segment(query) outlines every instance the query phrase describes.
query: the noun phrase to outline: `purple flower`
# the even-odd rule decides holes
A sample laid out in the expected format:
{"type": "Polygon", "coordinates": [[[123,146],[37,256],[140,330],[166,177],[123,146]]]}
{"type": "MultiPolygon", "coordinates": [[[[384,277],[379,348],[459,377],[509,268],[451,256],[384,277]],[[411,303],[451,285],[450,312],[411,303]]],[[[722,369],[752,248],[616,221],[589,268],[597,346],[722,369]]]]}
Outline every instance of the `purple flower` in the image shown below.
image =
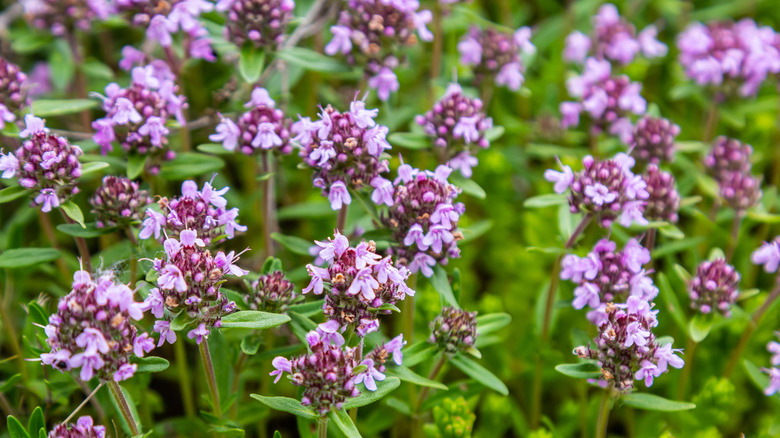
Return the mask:
{"type": "Polygon", "coordinates": [[[384,150],[391,149],[391,145],[387,142],[386,137],[389,129],[385,126],[379,125],[367,130],[363,135],[363,140],[366,145],[367,151],[372,155],[378,157],[381,155],[384,150]]]}
{"type": "Polygon", "coordinates": [[[352,50],[351,31],[349,27],[339,25],[335,25],[330,28],[333,37],[329,43],[325,46],[325,53],[332,56],[338,54],[346,55],[352,50]]]}
{"type": "Polygon", "coordinates": [[[356,125],[361,128],[370,128],[376,125],[374,118],[376,118],[379,110],[375,108],[369,110],[365,108],[365,101],[355,99],[350,104],[350,111],[349,113],[356,125]]]}
{"type": "Polygon", "coordinates": [[[430,277],[433,275],[433,271],[432,267],[436,265],[436,260],[431,256],[427,254],[422,252],[418,252],[414,257],[412,261],[409,266],[410,271],[414,273],[421,271],[425,277],[430,277]]]}
{"type": "Polygon", "coordinates": [[[444,244],[449,244],[454,241],[454,237],[450,231],[446,227],[439,225],[433,225],[423,239],[423,244],[431,248],[434,252],[439,253],[441,252],[444,244]]]}
{"type": "Polygon", "coordinates": [[[337,230],[336,230],[334,239],[328,239],[328,242],[315,241],[316,245],[322,248],[319,252],[319,257],[328,262],[334,261],[335,258],[339,258],[349,247],[349,242],[347,238],[337,230]]]}
{"type": "Polygon", "coordinates": [[[111,119],[114,122],[118,124],[139,123],[143,119],[129,99],[121,97],[116,100],[115,106],[115,112],[111,119]]]}
{"type": "Polygon", "coordinates": [[[512,62],[504,65],[496,76],[495,80],[496,84],[505,86],[511,90],[515,91],[519,90],[524,81],[523,68],[519,62],[512,62]]]}
{"type": "Polygon", "coordinates": [[[154,324],[154,331],[160,333],[159,343],[158,341],[157,347],[161,347],[166,341],[170,344],[176,343],[177,337],[175,331],[171,330],[169,321],[157,320],[154,324]]]}
{"type": "Polygon", "coordinates": [[[95,371],[100,370],[105,364],[104,360],[97,354],[78,353],[71,358],[70,363],[73,368],[81,368],[80,376],[81,380],[88,382],[95,375],[95,371]]]}
{"type": "Polygon", "coordinates": [[[328,199],[331,204],[331,208],[334,210],[339,210],[345,205],[349,205],[351,202],[351,197],[349,193],[345,184],[341,181],[335,181],[330,187],[328,199]]]}
{"type": "Polygon", "coordinates": [[[645,346],[647,343],[647,337],[650,336],[650,332],[643,329],[639,322],[631,322],[627,327],[627,333],[625,342],[623,347],[630,347],[635,344],[638,346],[645,346]]]}
{"type": "Polygon", "coordinates": [[[271,376],[276,376],[273,383],[278,383],[284,372],[292,373],[291,362],[285,358],[280,356],[273,359],[272,364],[275,370],[270,373],[271,376]]]}
{"type": "Polygon", "coordinates": [[[42,212],[48,212],[52,210],[52,208],[56,208],[60,206],[59,198],[54,190],[49,188],[44,188],[46,189],[42,189],[35,199],[35,203],[42,206],[41,209],[42,212]]]}
{"type": "Polygon", "coordinates": [[[365,371],[357,375],[354,380],[355,384],[364,383],[366,389],[373,392],[377,389],[376,381],[381,381],[385,380],[386,376],[377,370],[374,366],[374,361],[371,359],[367,359],[360,363],[367,367],[365,371]]]}
{"type": "MultiPolygon", "coordinates": [[[[767,349],[772,355],[771,360],[771,364],[774,366],[780,365],[780,342],[772,341],[767,344],[767,349]]],[[[776,336],[780,337],[780,332],[776,332],[776,336]]]]}
{"type": "Polygon", "coordinates": [[[402,365],[403,356],[402,349],[406,344],[403,338],[403,333],[394,338],[390,341],[384,344],[385,350],[393,355],[393,360],[398,366],[402,365]]]}
{"type": "Polygon", "coordinates": [[[137,364],[123,364],[117,371],[113,376],[113,381],[120,382],[126,380],[132,377],[137,369],[137,364]]]}
{"type": "Polygon", "coordinates": [[[229,273],[235,276],[240,277],[248,274],[249,272],[237,266],[235,263],[238,259],[234,251],[230,251],[227,255],[223,252],[219,251],[214,259],[214,262],[217,267],[222,269],[224,273],[229,273]]]}
{"type": "Polygon", "coordinates": [[[647,387],[649,387],[652,385],[657,366],[648,360],[645,360],[641,362],[639,370],[636,372],[635,376],[637,380],[644,380],[647,387]]]}
{"type": "Polygon", "coordinates": [[[477,115],[469,117],[461,117],[453,129],[453,134],[455,138],[462,138],[467,144],[477,140],[480,135],[477,129],[477,123],[481,118],[477,115]]]}
{"type": "Polygon", "coordinates": [[[157,281],[160,288],[164,290],[172,290],[174,289],[178,292],[183,292],[187,291],[187,285],[181,272],[178,267],[172,264],[168,264],[163,269],[157,281]]]}
{"type": "Polygon", "coordinates": [[[564,59],[570,62],[582,63],[586,58],[591,47],[591,39],[580,31],[574,31],[568,35],[565,40],[564,59]]]}
{"type": "Polygon", "coordinates": [[[40,132],[48,133],[48,128],[46,128],[44,124],[44,120],[35,116],[31,114],[26,114],[25,119],[26,128],[18,134],[20,138],[26,138],[40,132]]]}
{"type": "Polygon", "coordinates": [[[776,392],[780,391],[780,368],[772,368],[768,370],[763,370],[769,375],[770,379],[769,386],[765,389],[764,393],[768,396],[774,395],[776,392]]]}
{"type": "Polygon", "coordinates": [[[478,165],[478,158],[471,156],[469,152],[463,151],[449,160],[446,165],[454,170],[460,171],[461,175],[466,178],[471,178],[473,174],[472,169],[478,165]]]}
{"type": "Polygon", "coordinates": [[[414,223],[409,229],[403,241],[404,245],[409,246],[416,244],[418,248],[424,251],[427,250],[429,245],[425,243],[425,234],[423,229],[420,224],[414,223]]]}
{"type": "Polygon", "coordinates": [[[765,272],[772,273],[776,272],[780,263],[780,239],[776,239],[771,242],[764,242],[761,247],[753,252],[751,256],[751,261],[757,265],[763,265],[765,272]]]}
{"type": "Polygon", "coordinates": [[[151,18],[149,25],[146,31],[146,36],[151,40],[157,41],[162,47],[170,47],[172,43],[172,39],[170,32],[176,29],[175,24],[170,22],[165,16],[158,14],[151,18]]]}
{"type": "Polygon", "coordinates": [[[196,343],[199,344],[206,338],[207,338],[210,332],[205,326],[205,323],[200,323],[197,328],[193,329],[194,330],[189,331],[187,335],[189,339],[196,339],[196,343]]]}
{"type": "Polygon", "coordinates": [[[562,172],[554,171],[556,170],[549,169],[544,172],[544,177],[546,180],[554,183],[554,191],[560,194],[565,193],[571,185],[574,179],[574,175],[570,166],[564,165],[559,163],[562,170],[562,172]]]}
{"type": "Polygon", "coordinates": [[[375,289],[379,288],[379,283],[372,275],[372,267],[365,267],[357,272],[352,283],[347,291],[351,295],[355,295],[362,292],[363,297],[368,300],[373,300],[375,297],[375,289]]]}
{"type": "Polygon", "coordinates": [[[393,196],[394,190],[392,182],[380,176],[377,176],[371,180],[371,186],[375,188],[371,196],[372,201],[378,205],[384,204],[388,206],[393,206],[393,196]]]}
{"type": "Polygon", "coordinates": [[[309,286],[302,290],[303,295],[309,293],[307,292],[313,291],[315,295],[321,295],[324,289],[324,280],[330,280],[330,275],[327,269],[320,268],[310,264],[306,266],[306,267],[311,279],[309,286]]]}
{"type": "Polygon", "coordinates": [[[163,120],[159,117],[154,116],[147,118],[146,123],[138,129],[139,134],[150,137],[152,145],[162,147],[163,143],[163,137],[167,135],[169,131],[164,125],[163,120]]]}
{"type": "Polygon", "coordinates": [[[585,283],[576,288],[574,292],[575,296],[573,303],[573,308],[580,310],[587,305],[594,309],[599,307],[600,301],[599,290],[597,286],[591,283],[585,283]]]}
{"type": "Polygon", "coordinates": [[[383,101],[387,101],[391,93],[398,91],[399,87],[400,86],[396,75],[391,69],[384,67],[375,75],[368,79],[368,86],[377,91],[378,98],[383,101]]]}
{"type": "Polygon", "coordinates": [[[648,58],[661,57],[666,55],[668,51],[667,46],[656,39],[658,32],[657,28],[653,25],[648,26],[638,34],[637,38],[643,54],[648,58]]]}
{"type": "Polygon", "coordinates": [[[240,133],[238,126],[230,119],[222,117],[220,123],[216,128],[217,133],[209,136],[210,141],[221,142],[226,150],[231,151],[235,150],[240,133]]]}
{"type": "Polygon", "coordinates": [[[155,239],[159,239],[162,227],[166,225],[167,221],[166,217],[160,213],[147,208],[146,213],[147,217],[142,224],[142,229],[139,234],[139,239],[147,239],[153,235],[154,235],[155,239]]]}
{"type": "Polygon", "coordinates": [[[154,349],[155,345],[153,339],[146,333],[144,333],[137,337],[136,338],[133,347],[134,354],[139,357],[143,357],[145,352],[148,352],[154,349]]]}

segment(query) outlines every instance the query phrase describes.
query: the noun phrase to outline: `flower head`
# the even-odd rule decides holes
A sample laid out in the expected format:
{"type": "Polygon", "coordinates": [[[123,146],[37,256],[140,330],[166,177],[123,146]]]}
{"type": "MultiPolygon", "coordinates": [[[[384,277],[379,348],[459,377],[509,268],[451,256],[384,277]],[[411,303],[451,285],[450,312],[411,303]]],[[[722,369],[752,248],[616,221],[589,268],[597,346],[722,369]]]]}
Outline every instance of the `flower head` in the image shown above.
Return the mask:
{"type": "Polygon", "coordinates": [[[451,356],[457,353],[466,351],[473,347],[477,337],[477,331],[476,312],[469,312],[453,307],[448,306],[443,308],[441,313],[430,323],[431,334],[427,342],[437,345],[439,349],[451,356]]]}
{"type": "Polygon", "coordinates": [[[489,80],[495,80],[496,84],[504,86],[512,90],[519,90],[524,80],[523,74],[525,67],[521,55],[535,53],[535,47],[530,42],[531,30],[525,27],[519,29],[514,33],[504,32],[491,28],[481,30],[477,27],[472,27],[459,43],[458,48],[461,54],[461,62],[472,66],[478,82],[489,80]]]}

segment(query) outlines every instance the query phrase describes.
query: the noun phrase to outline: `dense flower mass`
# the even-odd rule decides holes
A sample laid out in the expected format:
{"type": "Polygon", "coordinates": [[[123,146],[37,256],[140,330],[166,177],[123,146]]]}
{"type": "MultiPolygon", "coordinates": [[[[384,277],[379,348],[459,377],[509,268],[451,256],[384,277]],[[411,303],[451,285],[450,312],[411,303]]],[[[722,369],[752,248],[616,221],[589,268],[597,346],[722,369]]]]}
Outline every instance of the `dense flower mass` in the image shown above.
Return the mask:
{"type": "Polygon", "coordinates": [[[403,265],[399,268],[394,267],[390,256],[383,258],[377,254],[374,242],[362,242],[355,247],[350,247],[348,239],[337,231],[335,237],[325,242],[315,242],[321,249],[318,257],[329,264],[325,269],[311,264],[306,266],[311,278],[309,286],[301,291],[305,294],[309,292],[319,295],[325,292],[323,311],[326,317],[337,322],[342,331],[351,326],[360,337],[377,330],[379,326],[378,315],[391,313],[390,307],[384,305],[394,305],[408,296],[414,296],[415,291],[407,286],[406,281],[411,273],[403,265]]]}
{"type": "Polygon", "coordinates": [[[237,150],[247,155],[257,152],[273,150],[288,155],[292,149],[290,142],[290,119],[285,117],[283,112],[275,107],[275,101],[271,99],[267,90],[263,88],[255,88],[252,93],[251,100],[244,105],[250,109],[241,115],[236,122],[224,116],[216,129],[217,132],[208,138],[213,141],[222,143],[226,150],[232,151],[237,150]]]}
{"type": "Polygon", "coordinates": [[[151,201],[147,190],[140,190],[138,183],[125,177],[113,176],[106,176],[89,201],[97,218],[97,226],[101,228],[105,227],[124,226],[141,220],[143,210],[151,201]]]}
{"type": "Polygon", "coordinates": [[[656,39],[658,31],[654,25],[650,25],[637,34],[634,25],[619,15],[618,9],[612,4],[604,4],[599,9],[598,13],[592,19],[593,29],[589,36],[579,31],[570,32],[565,41],[564,59],[571,62],[583,62],[589,55],[610,60],[622,64],[627,64],[634,60],[640,53],[649,58],[665,56],[667,52],[667,47],[656,39]]]}
{"type": "Polygon", "coordinates": [[[154,342],[147,333],[139,333],[137,328],[131,324],[131,319],[138,320],[143,318],[144,306],[133,299],[134,292],[127,285],[117,282],[113,272],[109,271],[93,279],[87,271],[77,271],[73,278],[72,291],[60,300],[57,306],[57,312],[51,315],[45,330],[47,341],[52,350],[41,355],[42,362],[63,371],[80,368],[80,378],[86,382],[96,376],[103,381],[113,380],[118,382],[130,378],[136,371],[138,365],[129,363],[133,355],[140,357],[154,348],[154,342]]]}
{"type": "Polygon", "coordinates": [[[288,306],[296,301],[300,297],[295,291],[295,285],[285,277],[284,271],[275,271],[271,273],[261,275],[255,280],[248,283],[250,287],[250,293],[244,296],[244,300],[250,309],[276,313],[285,312],[288,306]]]}
{"type": "Polygon", "coordinates": [[[704,159],[704,164],[707,171],[718,182],[721,196],[728,206],[741,213],[756,204],[760,199],[762,194],[760,184],[760,178],[752,175],[751,157],[753,152],[752,147],[737,140],[724,137],[717,137],[710,152],[704,159]]]}
{"type": "Polygon", "coordinates": [[[294,0],[219,0],[216,5],[217,11],[226,12],[225,37],[240,47],[248,41],[256,47],[275,49],[283,39],[285,31],[294,11],[295,5],[294,0]]]}
{"type": "Polygon", "coordinates": [[[458,229],[458,222],[465,209],[464,204],[454,202],[461,190],[447,181],[452,169],[443,165],[438,166],[435,172],[417,170],[406,163],[398,168],[398,177],[392,182],[380,178],[371,182],[375,189],[371,198],[378,204],[384,203],[390,207],[381,217],[382,223],[392,231],[394,240],[399,245],[391,247],[389,251],[401,265],[407,266],[412,273],[420,272],[427,277],[433,276],[433,268],[437,263],[445,266],[450,258],[458,258],[461,254],[456,242],[462,239],[462,234],[458,229]]]}
{"type": "Polygon", "coordinates": [[[741,277],[734,267],[730,265],[723,259],[717,259],[712,261],[706,261],[699,264],[696,274],[690,281],[688,285],[689,295],[691,302],[691,307],[704,314],[708,314],[716,310],[728,318],[731,314],[731,307],[739,296],[738,285],[741,277]]]}
{"type": "Polygon", "coordinates": [[[606,304],[604,320],[599,324],[599,334],[594,340],[595,346],[580,346],[573,351],[578,357],[597,360],[602,369],[602,375],[598,382],[603,386],[614,382],[615,388],[622,392],[631,392],[634,387],[634,380],[644,380],[646,386],[650,387],[656,378],[667,372],[669,366],[680,369],[685,363],[677,354],[682,349],[673,349],[671,344],[659,344],[651,330],[658,324],[656,317],[657,311],[651,310],[654,305],[638,297],[630,297],[626,304],[606,304]]]}
{"type": "Polygon", "coordinates": [[[433,109],[424,115],[417,115],[416,122],[424,128],[426,134],[434,140],[434,144],[442,150],[444,158],[450,168],[460,171],[463,176],[468,178],[472,176],[472,168],[478,163],[473,148],[487,148],[490,143],[486,136],[487,131],[493,127],[493,119],[485,115],[482,101],[477,98],[471,98],[463,94],[462,88],[456,83],[452,83],[439,101],[434,105],[433,109]]]}
{"type": "Polygon", "coordinates": [[[391,148],[386,138],[388,131],[387,127],[376,123],[374,119],[378,113],[378,109],[366,109],[364,100],[353,100],[348,112],[342,113],[329,105],[319,113],[320,120],[312,122],[307,116],[291,126],[295,136],[293,140],[302,146],[300,154],[305,164],[314,169],[313,182],[315,187],[322,189],[323,196],[327,197],[333,209],[338,210],[352,202],[349,190],[358,190],[384,178],[379,175],[389,171],[389,163],[382,153],[391,148]]]}
{"type": "Polygon", "coordinates": [[[170,70],[163,64],[156,63],[141,67],[134,67],[131,72],[132,78],[130,86],[122,89],[116,82],[106,86],[103,107],[106,113],[106,117],[93,121],[92,126],[96,132],[92,138],[101,148],[104,154],[114,149],[112,145],[116,140],[127,153],[152,156],[152,162],[147,162],[148,169],[152,172],[158,171],[160,162],[164,159],[171,159],[176,155],[168,147],[168,135],[170,131],[166,125],[171,117],[175,117],[179,124],[185,125],[183,111],[187,106],[184,96],[178,95],[178,87],[170,70]]]}
{"type": "Polygon", "coordinates": [[[27,75],[16,65],[9,62],[0,55],[0,131],[4,128],[5,124],[16,121],[22,109],[27,106],[27,75]]]}
{"type": "Polygon", "coordinates": [[[685,69],[686,75],[698,84],[714,87],[719,95],[734,96],[751,96],[756,94],[764,81],[770,76],[780,73],[780,46],[777,33],[770,26],[759,27],[752,19],[746,18],[736,23],[729,21],[714,22],[706,24],[692,23],[677,39],[677,45],[680,51],[679,60],[685,69]]]}
{"type": "Polygon", "coordinates": [[[199,191],[195,181],[187,180],[182,185],[182,195],[172,199],[162,198],[157,202],[163,212],[158,212],[152,208],[148,208],[139,235],[140,239],[171,237],[177,237],[186,229],[195,231],[206,245],[212,245],[215,241],[223,236],[228,239],[232,239],[237,231],[246,231],[248,227],[238,224],[237,220],[239,212],[238,208],[227,209],[227,202],[223,196],[229,189],[228,187],[217,190],[208,182],[204,183],[203,189],[199,191]]]}
{"type": "Polygon", "coordinates": [[[524,74],[525,65],[522,59],[523,55],[533,55],[536,49],[530,40],[532,30],[528,27],[521,27],[513,33],[506,33],[496,29],[488,28],[483,30],[473,26],[458,44],[462,64],[472,66],[477,82],[489,81],[512,90],[519,90],[525,80],[524,74]]]}
{"type": "Polygon", "coordinates": [[[198,345],[208,336],[211,328],[220,328],[221,318],[237,309],[236,304],[225,296],[221,291],[221,285],[227,275],[242,276],[248,273],[234,264],[238,261],[238,256],[232,251],[226,254],[220,250],[214,257],[194,230],[186,229],[181,232],[179,238],[170,237],[164,241],[165,259],[158,258],[153,261],[153,266],[157,276],[157,287],[152,289],[144,302],[144,306],[158,319],[154,326],[154,330],[160,333],[160,346],[167,340],[170,344],[176,341],[176,336],[171,325],[171,320],[183,312],[196,327],[188,332],[188,337],[197,340],[198,345]]]}
{"type": "Polygon", "coordinates": [[[57,0],[19,0],[24,8],[25,16],[32,25],[40,29],[48,29],[53,35],[62,36],[75,30],[84,31],[88,30],[94,21],[107,19],[111,13],[115,12],[114,0],[71,0],[67,1],[57,0]]]}
{"type": "Polygon", "coordinates": [[[666,119],[648,116],[644,116],[638,120],[633,129],[630,145],[631,145],[631,155],[639,161],[654,164],[658,164],[662,162],[671,162],[674,160],[675,146],[675,140],[680,132],[679,126],[666,119]]]}
{"type": "Polygon", "coordinates": [[[647,185],[646,189],[649,195],[644,211],[644,217],[651,221],[666,221],[675,224],[678,220],[678,212],[680,204],[680,197],[676,187],[675,180],[671,173],[665,172],[659,169],[656,165],[650,164],[642,176],[647,185]]]}
{"type": "Polygon", "coordinates": [[[450,306],[445,306],[440,313],[430,324],[431,334],[428,339],[429,343],[437,345],[439,349],[451,356],[459,352],[466,352],[473,347],[477,337],[477,322],[476,320],[477,312],[470,312],[450,306]]]}
{"type": "Polygon", "coordinates": [[[619,223],[627,227],[633,223],[644,224],[648,223],[643,214],[649,194],[647,190],[647,184],[641,176],[633,174],[631,170],[636,162],[633,158],[623,153],[618,153],[613,159],[597,160],[587,155],[583,160],[584,169],[575,175],[569,166],[561,165],[561,172],[550,169],[544,172],[544,178],[553,183],[555,192],[561,194],[570,189],[569,204],[572,213],[584,213],[592,215],[605,227],[609,227],[614,220],[619,218],[619,223]]]}
{"type": "MultiPolygon", "coordinates": [[[[767,345],[767,350],[772,353],[771,360],[772,368],[762,370],[769,375],[770,379],[769,385],[765,389],[765,394],[769,396],[773,395],[780,390],[780,343],[775,341],[770,341],[767,345]]],[[[780,337],[780,332],[776,332],[776,336],[780,337]]]]}
{"type": "Polygon", "coordinates": [[[68,424],[62,423],[55,426],[48,435],[48,438],[106,438],[106,430],[105,426],[99,425],[94,425],[93,419],[89,416],[81,416],[75,424],[68,424]]]}
{"type": "Polygon", "coordinates": [[[79,192],[76,184],[82,172],[82,167],[78,159],[83,153],[79,146],[71,145],[65,138],[50,134],[44,124],[44,120],[29,114],[25,116],[26,128],[20,133],[20,137],[25,139],[22,145],[13,153],[4,154],[0,153],[0,166],[1,178],[8,178],[17,177],[19,185],[34,192],[33,205],[41,206],[41,211],[48,212],[59,206],[69,198],[79,192]]]}
{"type": "Polygon", "coordinates": [[[325,52],[331,56],[339,54],[346,56],[349,63],[358,65],[364,68],[369,87],[376,90],[380,100],[387,100],[392,92],[398,91],[399,85],[394,69],[405,59],[404,49],[417,44],[418,38],[424,41],[431,41],[434,35],[426,28],[426,24],[432,20],[432,13],[427,10],[418,11],[420,5],[418,0],[341,0],[342,5],[337,24],[331,27],[332,38],[325,48],[325,52]]]}

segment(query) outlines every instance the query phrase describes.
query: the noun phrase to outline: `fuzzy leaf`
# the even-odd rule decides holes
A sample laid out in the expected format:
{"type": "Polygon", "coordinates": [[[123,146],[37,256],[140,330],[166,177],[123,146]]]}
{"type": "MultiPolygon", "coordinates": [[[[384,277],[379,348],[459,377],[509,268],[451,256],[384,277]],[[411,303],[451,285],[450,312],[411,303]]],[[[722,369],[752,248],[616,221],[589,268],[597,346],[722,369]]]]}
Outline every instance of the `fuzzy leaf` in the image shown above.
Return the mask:
{"type": "Polygon", "coordinates": [[[462,355],[451,358],[450,362],[466,374],[481,384],[503,395],[508,395],[508,389],[504,383],[496,376],[491,372],[473,360],[462,355]]]}
{"type": "Polygon", "coordinates": [[[643,393],[632,393],[621,397],[623,404],[639,409],[656,411],[673,412],[693,409],[697,406],[692,403],[676,401],[670,400],[653,394],[643,393]]]}
{"type": "Polygon", "coordinates": [[[310,420],[317,418],[317,416],[313,410],[300,404],[300,401],[286,397],[269,397],[256,394],[251,394],[252,398],[275,410],[289,413],[310,420]]]}
{"type": "Polygon", "coordinates": [[[435,265],[433,276],[428,279],[433,287],[440,295],[442,303],[456,308],[460,308],[454,296],[447,273],[441,265],[435,265]]]}
{"type": "Polygon", "coordinates": [[[76,203],[71,200],[59,205],[63,213],[78,224],[83,228],[87,228],[84,222],[84,216],[82,211],[76,203]]]}
{"type": "Polygon", "coordinates": [[[372,392],[365,389],[362,390],[360,395],[357,396],[346,401],[343,406],[344,410],[361,407],[375,402],[379,400],[389,393],[396,389],[400,384],[399,378],[395,377],[388,377],[385,380],[377,383],[377,390],[372,392]]]}
{"type": "Polygon", "coordinates": [[[31,266],[55,260],[61,256],[60,250],[52,248],[21,248],[17,249],[9,249],[0,254],[0,268],[12,269],[31,266]]]}
{"type": "Polygon", "coordinates": [[[286,315],[259,311],[245,310],[229,314],[222,318],[222,328],[266,329],[276,327],[290,321],[290,317],[286,315]]]}
{"type": "Polygon", "coordinates": [[[328,413],[328,417],[330,418],[331,422],[335,424],[347,438],[361,438],[361,435],[345,408],[344,410],[334,410],[328,413]]]}
{"type": "Polygon", "coordinates": [[[580,379],[597,379],[602,375],[601,368],[594,362],[582,362],[584,363],[570,364],[560,364],[555,367],[555,370],[569,377],[580,379]]]}

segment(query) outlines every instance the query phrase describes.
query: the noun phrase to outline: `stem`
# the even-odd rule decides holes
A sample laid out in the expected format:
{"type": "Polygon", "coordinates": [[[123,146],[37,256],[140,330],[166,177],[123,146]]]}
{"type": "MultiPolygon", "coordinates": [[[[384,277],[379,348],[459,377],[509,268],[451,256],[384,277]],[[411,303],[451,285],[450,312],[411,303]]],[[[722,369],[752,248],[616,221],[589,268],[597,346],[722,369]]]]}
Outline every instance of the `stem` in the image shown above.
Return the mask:
{"type": "MultiPolygon", "coordinates": [[[[38,210],[39,217],[42,227],[47,238],[54,249],[59,249],[54,229],[48,214],[38,210]]],[[[70,274],[64,258],[60,257],[56,261],[57,266],[63,278],[69,278],[70,274]]]]}
{"type": "MultiPolygon", "coordinates": [[[[440,3],[436,2],[433,6],[433,35],[434,33],[430,77],[432,81],[436,80],[440,75],[443,47],[442,10],[440,3]]],[[[433,87],[431,87],[431,91],[433,91],[433,87]]]]}
{"type": "Polygon", "coordinates": [[[217,417],[221,419],[222,418],[222,414],[215,374],[211,357],[207,341],[204,339],[199,345],[201,357],[212,401],[214,412],[217,417]]]}
{"type": "Polygon", "coordinates": [[[320,418],[318,421],[318,438],[327,438],[327,429],[328,419],[326,418],[320,418]]]}
{"type": "Polygon", "coordinates": [[[113,380],[109,380],[109,387],[114,398],[131,432],[132,436],[140,435],[139,425],[136,422],[132,414],[132,412],[119,384],[113,380]]]}
{"type": "Polygon", "coordinates": [[[138,246],[138,242],[131,228],[126,228],[125,230],[126,234],[131,242],[133,246],[133,252],[131,256],[130,263],[130,288],[134,290],[137,277],[137,270],[138,262],[137,255],[136,251],[138,246]]]}
{"type": "Polygon", "coordinates": [[[719,116],[718,114],[717,105],[714,101],[707,114],[703,139],[704,142],[708,142],[712,140],[719,116]]]}
{"type": "MultiPolygon", "coordinates": [[[[75,241],[78,249],[83,266],[87,272],[91,273],[92,271],[91,258],[90,253],[85,240],[81,237],[74,236],[75,241]]],[[[77,223],[72,219],[66,215],[62,209],[59,209],[65,221],[71,224],[77,223]]]]}
{"type": "Polygon", "coordinates": [[[752,318],[742,335],[736,348],[732,354],[724,370],[723,377],[728,378],[730,377],[737,363],[753,332],[756,330],[761,319],[775,300],[780,296],[780,283],[776,283],[775,287],[759,309],[754,313],[752,318]]]}
{"type": "MultiPolygon", "coordinates": [[[[231,387],[231,394],[235,394],[239,392],[240,378],[240,374],[242,369],[246,363],[248,359],[248,355],[242,351],[239,356],[238,360],[234,366],[234,378],[231,387]]],[[[230,414],[234,419],[237,418],[238,410],[238,403],[233,403],[230,410],[230,414]]]]}
{"type": "MultiPolygon", "coordinates": [[[[86,79],[82,69],[83,61],[83,57],[74,33],[66,31],[65,36],[73,57],[74,62],[76,66],[74,79],[75,91],[78,98],[85,99],[88,97],[86,79]]],[[[84,110],[79,114],[84,131],[89,131],[91,128],[91,118],[88,110],[84,110]]]]}
{"type": "MultiPolygon", "coordinates": [[[[439,359],[434,366],[428,375],[428,379],[435,381],[437,377],[441,371],[446,361],[446,355],[442,353],[439,359]]],[[[419,413],[421,407],[431,387],[425,386],[421,389],[414,412],[419,413]]]]}
{"type": "Polygon", "coordinates": [[[683,400],[686,395],[688,382],[690,378],[690,374],[693,367],[696,348],[698,344],[689,337],[685,351],[686,353],[686,362],[683,368],[678,387],[677,400],[683,400]]]}
{"type": "MultiPolygon", "coordinates": [[[[261,183],[263,194],[263,213],[266,256],[271,257],[275,255],[275,248],[274,241],[270,236],[276,229],[276,216],[275,212],[276,206],[274,179],[274,175],[265,178],[261,183]]],[[[261,158],[261,168],[264,175],[274,171],[274,165],[273,157],[269,151],[263,151],[261,158]]]]}
{"type": "Polygon", "coordinates": [[[20,346],[13,320],[7,310],[7,303],[11,303],[11,298],[13,294],[13,282],[10,269],[5,269],[5,289],[0,299],[0,319],[4,322],[12,349],[17,360],[19,369],[22,376],[22,380],[26,383],[28,379],[27,365],[24,359],[24,355],[20,346]]]}
{"type": "Polygon", "coordinates": [[[610,410],[610,402],[612,390],[614,383],[611,383],[604,392],[602,400],[600,405],[597,419],[597,423],[595,435],[596,438],[606,438],[607,435],[608,421],[610,410]]]}
{"type": "Polygon", "coordinates": [[[337,229],[344,234],[346,226],[347,218],[348,205],[344,204],[339,212],[337,222],[337,229]]]}
{"type": "Polygon", "coordinates": [[[193,403],[193,399],[192,388],[185,346],[184,342],[174,342],[174,350],[178,370],[181,395],[183,401],[185,414],[189,418],[194,418],[196,414],[195,407],[193,403]]]}
{"type": "Polygon", "coordinates": [[[738,238],[742,217],[742,211],[736,211],[735,216],[733,220],[730,237],[729,244],[726,254],[726,262],[730,263],[737,245],[738,238]]]}
{"type": "Polygon", "coordinates": [[[67,424],[92,398],[103,385],[103,381],[97,385],[97,386],[87,397],[62,423],[67,424]]]}

